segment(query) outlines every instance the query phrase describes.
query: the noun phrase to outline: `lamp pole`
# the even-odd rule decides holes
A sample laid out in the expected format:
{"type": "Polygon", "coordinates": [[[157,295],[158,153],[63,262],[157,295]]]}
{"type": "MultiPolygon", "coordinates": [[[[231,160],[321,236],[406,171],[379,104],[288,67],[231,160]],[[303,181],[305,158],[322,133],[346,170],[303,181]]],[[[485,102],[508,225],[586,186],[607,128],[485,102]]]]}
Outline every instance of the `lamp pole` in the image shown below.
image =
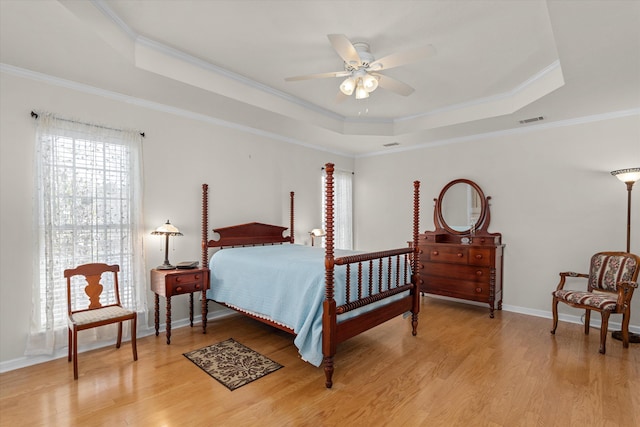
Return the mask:
{"type": "Polygon", "coordinates": [[[631,194],[634,181],[625,182],[627,189],[628,196],[627,199],[627,235],[626,248],[626,252],[630,253],[630,242],[631,220],[631,194]]]}
{"type": "MultiPolygon", "coordinates": [[[[636,168],[631,168],[612,171],[611,174],[617,177],[620,181],[624,182],[627,188],[627,221],[626,244],[626,252],[630,254],[631,218],[631,194],[634,183],[640,179],[640,167],[636,168]]],[[[628,331],[629,337],[629,343],[640,343],[640,335],[628,331]]],[[[611,337],[618,340],[622,340],[622,331],[614,331],[611,337]]]]}

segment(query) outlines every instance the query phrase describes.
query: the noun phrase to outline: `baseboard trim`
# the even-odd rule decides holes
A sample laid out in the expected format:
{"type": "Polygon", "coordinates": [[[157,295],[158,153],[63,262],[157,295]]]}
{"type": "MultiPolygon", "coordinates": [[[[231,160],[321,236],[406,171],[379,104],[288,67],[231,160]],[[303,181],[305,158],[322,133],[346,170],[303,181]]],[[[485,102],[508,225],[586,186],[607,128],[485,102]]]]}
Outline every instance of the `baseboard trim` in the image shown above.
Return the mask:
{"type": "MultiPolygon", "coordinates": [[[[512,305],[503,305],[502,310],[537,317],[552,319],[553,317],[551,311],[540,310],[512,305]]],[[[463,300],[449,297],[429,294],[430,295],[424,295],[430,298],[447,300],[466,304],[488,308],[488,304],[474,301],[463,300]]],[[[582,316],[559,313],[559,321],[583,325],[584,324],[582,316]]],[[[591,317],[591,327],[599,329],[601,325],[600,317],[596,315],[591,317]]],[[[612,331],[621,329],[621,322],[610,321],[608,325],[608,330],[612,331]]],[[[629,332],[640,333],[640,325],[629,325],[629,332]]]]}
{"type": "MultiPolygon", "coordinates": [[[[0,373],[11,371],[66,357],[68,356],[68,350],[66,346],[57,350],[51,355],[25,356],[2,362],[0,362],[0,373]]],[[[101,342],[88,345],[80,346],[77,352],[82,353],[95,349],[113,346],[114,342],[101,342]]],[[[208,321],[213,321],[235,314],[235,312],[230,310],[217,310],[213,313],[209,313],[207,317],[208,321]]],[[[137,330],[137,339],[155,334],[155,327],[152,326],[137,330]]],[[[172,321],[172,330],[190,326],[190,322],[188,318],[172,321]]],[[[161,324],[159,330],[163,335],[166,331],[166,324],[161,324]]],[[[194,315],[194,323],[200,323],[203,316],[198,316],[194,315]]],[[[131,340],[122,340],[125,343],[131,340]]]]}
{"type": "MultiPolygon", "coordinates": [[[[65,357],[67,357],[67,349],[65,347],[55,352],[53,355],[31,356],[26,356],[2,362],[0,362],[0,373],[6,372],[27,367],[65,357]]],[[[517,313],[537,317],[552,319],[552,314],[550,311],[538,310],[512,305],[503,305],[503,311],[517,313]]],[[[487,307],[487,304],[435,295],[428,295],[429,298],[448,300],[461,303],[483,307],[487,307]]],[[[212,321],[236,314],[236,312],[231,310],[217,310],[208,316],[208,321],[212,321]]],[[[563,322],[578,324],[583,324],[582,316],[559,314],[559,320],[563,322]]],[[[105,342],[79,347],[79,354],[94,349],[112,346],[112,342],[104,343],[105,342]]],[[[190,322],[188,318],[172,321],[172,329],[180,328],[190,326],[190,322]]],[[[137,337],[140,338],[155,334],[155,327],[148,327],[138,331],[137,337]]],[[[593,315],[591,322],[593,328],[600,328],[600,319],[593,315]]],[[[620,330],[621,324],[617,322],[609,322],[609,330],[620,330]]],[[[640,325],[630,325],[629,331],[640,334],[640,325]]],[[[160,324],[160,333],[166,332],[166,324],[160,324]]],[[[194,316],[194,323],[200,323],[202,316],[194,316]]]]}

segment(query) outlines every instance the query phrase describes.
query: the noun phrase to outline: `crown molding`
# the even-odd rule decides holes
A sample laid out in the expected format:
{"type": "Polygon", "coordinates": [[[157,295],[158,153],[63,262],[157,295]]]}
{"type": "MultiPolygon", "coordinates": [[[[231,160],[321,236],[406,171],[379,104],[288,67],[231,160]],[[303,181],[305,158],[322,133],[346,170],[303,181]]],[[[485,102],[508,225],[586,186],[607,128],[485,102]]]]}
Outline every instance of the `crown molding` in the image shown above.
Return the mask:
{"type": "Polygon", "coordinates": [[[237,130],[263,137],[297,145],[350,158],[362,158],[416,150],[508,135],[522,134],[537,131],[584,124],[636,115],[640,116],[640,108],[636,108],[568,119],[551,122],[543,122],[533,125],[439,140],[403,147],[381,150],[369,153],[356,155],[304,142],[298,139],[233,122],[150,101],[72,81],[3,63],[0,63],[0,72],[40,82],[129,104],[190,119],[237,130]]]}
{"type": "Polygon", "coordinates": [[[362,158],[389,154],[447,145],[508,135],[513,135],[522,134],[550,129],[586,124],[601,121],[627,117],[636,115],[640,117],[640,108],[632,108],[634,109],[623,110],[575,118],[535,124],[524,127],[514,128],[476,134],[428,142],[409,146],[383,150],[354,156],[356,158],[362,158]]]}
{"type": "Polygon", "coordinates": [[[129,104],[144,108],[224,127],[259,136],[334,154],[351,158],[353,154],[343,152],[304,142],[295,138],[237,123],[163,104],[107,90],[61,78],[3,63],[0,63],[0,72],[56,86],[129,104]]]}
{"type": "MultiPolygon", "coordinates": [[[[284,92],[253,80],[249,78],[190,55],[181,50],[175,49],[154,40],[141,36],[137,36],[135,42],[143,46],[161,53],[165,55],[207,71],[224,77],[254,89],[277,97],[327,117],[334,120],[345,121],[346,117],[308,102],[284,92]]],[[[148,71],[155,72],[155,71],[147,69],[148,71]]]]}

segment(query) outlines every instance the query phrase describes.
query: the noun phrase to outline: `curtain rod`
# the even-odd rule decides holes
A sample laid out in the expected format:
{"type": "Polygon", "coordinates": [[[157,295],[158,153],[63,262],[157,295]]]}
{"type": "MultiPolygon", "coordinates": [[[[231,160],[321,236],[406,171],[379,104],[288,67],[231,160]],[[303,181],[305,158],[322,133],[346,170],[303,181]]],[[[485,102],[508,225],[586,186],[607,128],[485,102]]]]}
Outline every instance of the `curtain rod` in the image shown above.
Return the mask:
{"type": "MultiPolygon", "coordinates": [[[[351,173],[353,176],[355,172],[347,170],[338,168],[333,167],[335,171],[351,173]]],[[[325,167],[323,167],[325,166],[321,167],[321,170],[325,171],[325,167]]]]}
{"type": "MultiPolygon", "coordinates": [[[[119,131],[121,131],[121,129],[117,129],[109,127],[104,126],[85,123],[83,123],[88,125],[93,126],[104,129],[119,131]]],[[[38,119],[39,117],[38,113],[31,111],[30,115],[35,119],[38,119]]],[[[58,120],[70,122],[74,122],[76,121],[60,118],[58,118],[58,120]]],[[[139,132],[139,133],[144,139],[145,135],[145,132],[139,132]]]]}

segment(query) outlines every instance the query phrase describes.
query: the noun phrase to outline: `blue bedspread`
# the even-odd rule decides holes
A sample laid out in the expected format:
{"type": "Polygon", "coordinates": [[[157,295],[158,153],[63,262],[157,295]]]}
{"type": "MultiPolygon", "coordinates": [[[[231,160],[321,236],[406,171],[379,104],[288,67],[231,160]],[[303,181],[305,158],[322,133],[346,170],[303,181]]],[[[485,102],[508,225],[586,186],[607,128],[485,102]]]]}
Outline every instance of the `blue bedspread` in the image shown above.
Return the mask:
{"type": "MultiPolygon", "coordinates": [[[[316,366],[322,364],[322,318],[325,283],[324,248],[292,244],[283,245],[230,248],[217,251],[210,260],[211,278],[211,285],[206,298],[242,309],[277,322],[292,329],[296,334],[294,342],[303,359],[316,366]]],[[[345,267],[335,266],[335,299],[338,306],[345,303],[345,267]]],[[[335,250],[335,257],[350,255],[357,252],[335,250]]],[[[352,287],[356,286],[356,272],[352,272],[352,287]]]]}

